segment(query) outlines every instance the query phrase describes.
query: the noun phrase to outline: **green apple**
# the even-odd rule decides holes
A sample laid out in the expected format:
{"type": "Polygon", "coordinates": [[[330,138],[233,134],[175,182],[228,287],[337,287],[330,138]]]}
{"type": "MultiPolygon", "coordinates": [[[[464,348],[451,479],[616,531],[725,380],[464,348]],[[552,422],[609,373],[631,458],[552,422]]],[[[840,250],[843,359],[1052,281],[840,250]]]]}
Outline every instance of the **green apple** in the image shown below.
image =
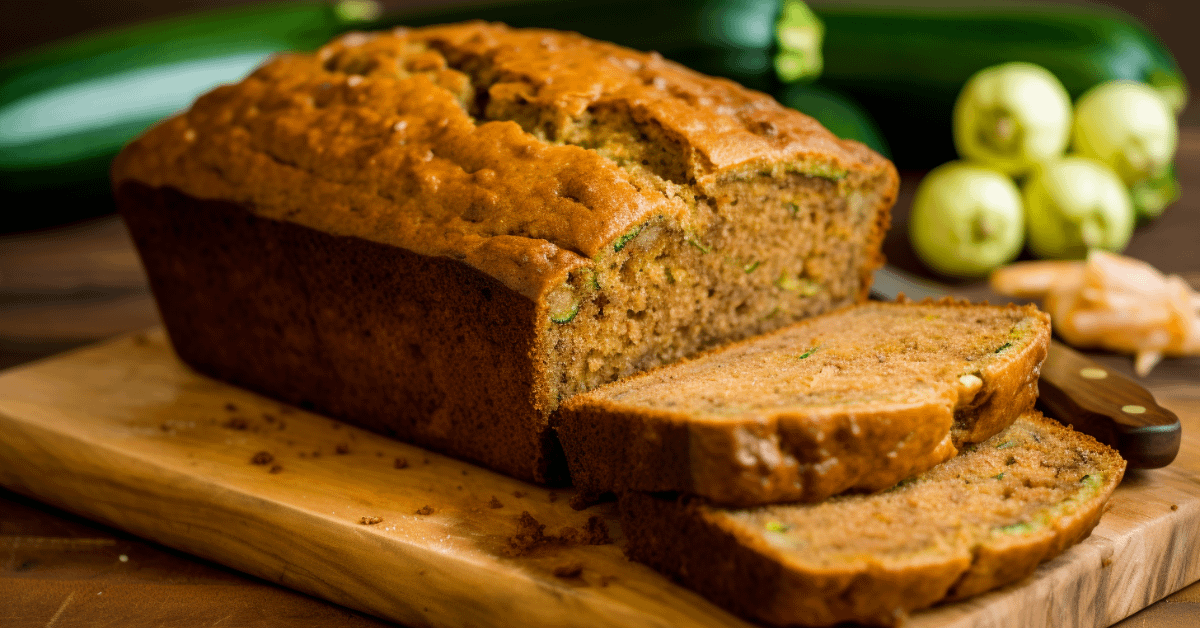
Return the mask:
{"type": "Polygon", "coordinates": [[[979,162],[1015,176],[1026,174],[1036,165],[1062,156],[1068,144],[1071,127],[1071,107],[1069,95],[1059,80],[1046,69],[1030,63],[1014,62],[985,68],[970,78],[956,100],[953,115],[953,134],[956,147],[962,158],[979,162]]]}
{"type": "Polygon", "coordinates": [[[1021,250],[1024,228],[1022,201],[1017,187],[1007,175],[995,169],[967,162],[956,161],[942,165],[928,173],[918,186],[909,222],[909,237],[913,248],[924,263],[941,274],[958,277],[980,277],[1014,259],[1021,250]]]}
{"type": "Polygon", "coordinates": [[[1092,248],[1117,252],[1122,251],[1128,243],[1134,224],[1134,212],[1129,194],[1117,174],[1105,164],[1085,157],[1071,156],[1038,168],[1025,184],[1022,191],[1026,212],[1027,237],[1030,249],[1038,257],[1052,259],[1083,259],[1092,248]]]}

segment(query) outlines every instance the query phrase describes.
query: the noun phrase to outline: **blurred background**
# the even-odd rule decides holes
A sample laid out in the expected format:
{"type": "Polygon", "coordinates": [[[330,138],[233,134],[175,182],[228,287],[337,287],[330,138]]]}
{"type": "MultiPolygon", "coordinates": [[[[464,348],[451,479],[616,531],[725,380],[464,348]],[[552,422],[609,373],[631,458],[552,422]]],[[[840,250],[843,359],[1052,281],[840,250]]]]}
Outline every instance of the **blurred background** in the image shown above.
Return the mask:
{"type": "MultiPolygon", "coordinates": [[[[106,28],[205,9],[261,3],[262,0],[121,0],[64,2],[24,0],[6,0],[5,20],[0,20],[0,57],[60,38],[106,28]]],[[[1164,42],[1175,58],[1183,72],[1194,84],[1200,76],[1200,41],[1195,26],[1200,23],[1200,3],[1193,0],[1056,0],[1054,4],[1098,5],[1118,9],[1139,20],[1164,42]]],[[[416,7],[431,7],[464,4],[463,0],[379,0],[387,12],[407,10],[416,7]]],[[[1200,125],[1200,101],[1192,97],[1180,120],[1183,125],[1200,125]]],[[[966,6],[977,4],[969,0],[921,0],[927,5],[966,6]]],[[[817,0],[807,3],[812,6],[837,5],[839,0],[817,0]]],[[[914,4],[901,0],[875,0],[881,5],[914,4]]],[[[1017,6],[1039,3],[1035,1],[999,2],[999,4],[1017,6]]]]}

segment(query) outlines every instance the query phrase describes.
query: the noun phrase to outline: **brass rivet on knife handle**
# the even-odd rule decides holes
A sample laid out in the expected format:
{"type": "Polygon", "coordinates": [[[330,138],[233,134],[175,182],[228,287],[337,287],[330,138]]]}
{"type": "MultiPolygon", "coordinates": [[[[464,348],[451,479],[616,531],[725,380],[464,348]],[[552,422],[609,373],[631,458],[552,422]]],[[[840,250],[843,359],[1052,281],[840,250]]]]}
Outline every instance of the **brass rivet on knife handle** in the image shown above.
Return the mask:
{"type": "Polygon", "coordinates": [[[1130,468],[1157,468],[1165,466],[1174,460],[1180,446],[1181,426],[1177,416],[1172,412],[1158,405],[1149,391],[1130,379],[1109,370],[1055,340],[1043,365],[1039,385],[1040,394],[1038,403],[1047,414],[1115,448],[1128,462],[1130,468]]]}

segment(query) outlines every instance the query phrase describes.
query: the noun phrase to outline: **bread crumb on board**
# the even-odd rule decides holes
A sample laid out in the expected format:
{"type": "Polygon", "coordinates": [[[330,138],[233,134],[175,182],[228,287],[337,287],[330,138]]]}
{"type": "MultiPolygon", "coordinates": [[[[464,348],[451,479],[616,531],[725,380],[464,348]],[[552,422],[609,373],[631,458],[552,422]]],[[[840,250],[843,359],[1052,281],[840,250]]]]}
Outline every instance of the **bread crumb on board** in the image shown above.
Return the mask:
{"type": "Polygon", "coordinates": [[[253,455],[250,461],[252,464],[259,465],[267,465],[274,461],[274,456],[270,453],[266,451],[259,451],[253,455]]]}
{"type": "Polygon", "coordinates": [[[359,524],[364,525],[374,525],[382,522],[383,521],[382,517],[376,516],[365,516],[360,518],[359,524]]]}
{"type": "Polygon", "coordinates": [[[434,509],[428,505],[426,505],[415,511],[417,515],[429,515],[433,513],[434,509]]]}
{"type": "Polygon", "coordinates": [[[546,525],[542,524],[527,511],[523,511],[518,518],[517,531],[509,537],[504,551],[505,555],[514,557],[527,555],[541,548],[555,546],[564,547],[576,545],[602,545],[612,543],[607,525],[600,516],[589,516],[582,530],[572,527],[565,527],[556,535],[546,535],[545,530],[546,525]]]}
{"type": "Polygon", "coordinates": [[[556,577],[563,578],[572,578],[580,576],[583,570],[583,563],[576,561],[575,562],[565,563],[556,567],[553,572],[556,577]]]}
{"type": "Polygon", "coordinates": [[[396,457],[392,466],[396,469],[403,469],[408,468],[409,464],[406,458],[400,457],[396,457]]]}
{"type": "Polygon", "coordinates": [[[498,500],[495,496],[492,496],[488,503],[488,507],[492,509],[496,509],[503,508],[503,503],[498,500]]]}

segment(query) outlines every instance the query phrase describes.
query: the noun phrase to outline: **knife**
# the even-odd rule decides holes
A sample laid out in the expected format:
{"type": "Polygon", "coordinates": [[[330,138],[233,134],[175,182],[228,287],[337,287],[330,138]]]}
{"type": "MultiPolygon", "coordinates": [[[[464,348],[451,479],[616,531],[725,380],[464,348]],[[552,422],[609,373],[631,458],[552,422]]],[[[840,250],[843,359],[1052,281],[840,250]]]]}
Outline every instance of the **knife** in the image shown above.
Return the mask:
{"type": "MultiPolygon", "coordinates": [[[[1151,393],[1135,381],[1104,367],[1053,338],[1040,375],[1038,407],[1047,414],[1116,449],[1132,468],[1148,469],[1166,466],[1176,458],[1181,442],[1181,423],[1173,412],[1158,405],[1151,393]]],[[[915,300],[948,296],[946,288],[886,265],[875,273],[871,297],[892,301],[901,293],[915,300]]]]}

